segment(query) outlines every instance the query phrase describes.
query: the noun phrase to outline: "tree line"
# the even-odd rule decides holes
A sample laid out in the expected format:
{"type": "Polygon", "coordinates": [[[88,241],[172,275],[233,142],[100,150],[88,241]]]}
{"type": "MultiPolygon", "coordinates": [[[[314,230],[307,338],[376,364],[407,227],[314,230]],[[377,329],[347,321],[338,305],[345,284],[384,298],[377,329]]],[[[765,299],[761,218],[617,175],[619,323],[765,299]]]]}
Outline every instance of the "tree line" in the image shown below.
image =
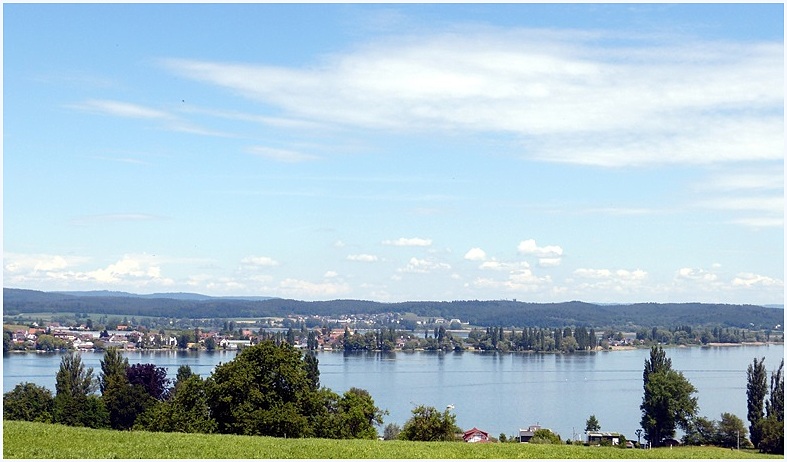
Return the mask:
{"type": "Polygon", "coordinates": [[[55,396],[47,388],[28,383],[21,383],[3,396],[3,418],[13,420],[29,420],[95,428],[201,433],[222,433],[284,437],[355,438],[375,438],[385,412],[376,407],[370,393],[354,387],[341,395],[319,385],[318,359],[311,354],[303,355],[289,344],[265,341],[242,350],[232,361],[217,366],[209,378],[203,379],[187,366],[180,366],[173,384],[167,377],[165,369],[151,364],[130,364],[116,349],[107,350],[101,362],[101,371],[96,379],[91,368],[86,368],[79,354],[71,352],[63,355],[56,379],[55,396]]]}
{"type": "Polygon", "coordinates": [[[217,299],[201,300],[185,300],[162,298],[81,296],[4,288],[4,314],[52,312],[57,313],[89,312],[116,315],[179,318],[286,317],[295,313],[318,316],[338,316],[346,314],[412,313],[424,317],[458,318],[483,327],[499,325],[525,327],[562,328],[566,326],[597,326],[614,327],[635,326],[714,325],[739,328],[772,329],[783,323],[783,310],[752,305],[737,305],[690,303],[649,303],[607,306],[574,301],[557,303],[528,303],[511,300],[383,303],[359,300],[338,300],[310,302],[284,299],[250,300],[217,299]]]}

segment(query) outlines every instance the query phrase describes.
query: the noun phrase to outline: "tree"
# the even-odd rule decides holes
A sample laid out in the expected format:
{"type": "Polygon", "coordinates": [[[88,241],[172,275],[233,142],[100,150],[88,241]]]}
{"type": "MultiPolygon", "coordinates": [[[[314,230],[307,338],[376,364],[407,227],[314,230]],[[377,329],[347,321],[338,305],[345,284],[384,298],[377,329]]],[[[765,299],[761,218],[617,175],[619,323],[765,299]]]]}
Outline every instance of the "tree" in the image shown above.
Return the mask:
{"type": "Polygon", "coordinates": [[[442,414],[433,407],[428,407],[420,405],[412,410],[412,416],[404,425],[399,435],[399,439],[414,441],[452,441],[457,430],[456,425],[456,416],[446,409],[442,414]]]}
{"type": "Polygon", "coordinates": [[[217,366],[206,385],[212,416],[216,419],[219,432],[252,435],[262,435],[282,437],[294,437],[309,436],[311,429],[304,409],[309,401],[309,394],[312,390],[300,353],[289,343],[276,344],[268,340],[242,350],[231,362],[217,366]]]}
{"type": "Polygon", "coordinates": [[[89,426],[90,422],[86,415],[92,403],[88,403],[88,395],[94,391],[96,386],[93,376],[93,368],[86,368],[81,360],[81,355],[70,352],[61,358],[60,368],[56,376],[56,395],[54,399],[54,422],[74,426],[89,426]]]}
{"type": "Polygon", "coordinates": [[[715,444],[717,437],[717,424],[716,422],[705,417],[695,417],[691,422],[682,439],[683,444],[698,446],[702,445],[715,444]]]}
{"type": "Polygon", "coordinates": [[[764,402],[767,391],[767,373],[764,364],[764,357],[758,361],[755,357],[752,364],[747,367],[747,418],[750,424],[749,428],[751,437],[751,442],[758,448],[761,437],[761,421],[764,417],[764,402]]]}
{"type": "Polygon", "coordinates": [[[377,439],[377,431],[374,425],[381,425],[383,421],[383,412],[376,407],[372,398],[368,391],[354,387],[343,394],[338,404],[338,427],[340,430],[339,438],[350,438],[373,439],[377,439]]]}
{"type": "Polygon", "coordinates": [[[102,372],[99,378],[99,387],[102,394],[104,394],[109,378],[115,376],[125,376],[129,366],[128,359],[122,355],[117,348],[111,348],[105,351],[103,359],[100,362],[102,372]]]}
{"type": "Polygon", "coordinates": [[[716,444],[725,447],[738,447],[739,442],[746,443],[747,431],[742,420],[736,416],[730,413],[721,413],[721,419],[718,424],[716,444]]]}
{"type": "Polygon", "coordinates": [[[595,415],[591,415],[587,420],[586,422],[585,431],[598,431],[602,428],[601,427],[595,415]]]}
{"type": "Polygon", "coordinates": [[[303,358],[304,362],[304,367],[309,383],[313,390],[319,389],[320,385],[320,372],[318,366],[319,362],[316,356],[312,351],[308,351],[303,358]]]}
{"type": "Polygon", "coordinates": [[[170,400],[158,402],[144,411],[136,420],[133,428],[151,431],[194,433],[212,433],[216,431],[217,424],[210,414],[210,409],[205,391],[204,382],[198,375],[194,374],[178,381],[174,392],[170,400]]]}
{"type": "Polygon", "coordinates": [[[174,384],[173,389],[177,389],[179,383],[184,381],[193,376],[199,376],[193,372],[189,365],[180,365],[176,373],[175,383],[174,384]]]}
{"type": "Polygon", "coordinates": [[[771,374],[770,389],[770,396],[766,405],[766,412],[768,417],[774,416],[777,421],[783,422],[784,418],[784,379],[783,372],[784,360],[782,359],[779,368],[771,374]]]}
{"type": "Polygon", "coordinates": [[[771,379],[770,396],[766,405],[767,417],[761,421],[761,438],[759,449],[763,452],[778,454],[784,454],[784,382],[783,369],[784,361],[782,360],[777,371],[771,374],[771,379]]]}
{"type": "Polygon", "coordinates": [[[142,385],[131,385],[126,376],[111,376],[108,380],[105,391],[102,396],[103,401],[109,414],[110,427],[117,430],[129,430],[133,427],[138,416],[157,403],[142,385]]]}
{"type": "Polygon", "coordinates": [[[216,343],[214,338],[213,337],[209,337],[207,338],[206,338],[204,343],[206,348],[206,351],[211,352],[215,350],[216,348],[216,343]]]}
{"type": "Polygon", "coordinates": [[[134,364],[126,370],[129,385],[140,385],[153,398],[157,400],[165,400],[169,395],[169,380],[166,376],[166,369],[152,364],[134,364]]]}
{"type": "Polygon", "coordinates": [[[535,444],[562,444],[562,440],[560,435],[553,433],[551,430],[542,428],[535,431],[532,438],[530,439],[530,443],[535,444]]]}
{"type": "Polygon", "coordinates": [[[33,421],[51,423],[53,418],[54,403],[54,399],[50,390],[32,383],[27,382],[16,385],[13,390],[8,392],[3,395],[3,420],[16,420],[33,421]]]}
{"type": "Polygon", "coordinates": [[[398,424],[394,423],[390,423],[385,426],[384,430],[383,435],[384,440],[388,441],[389,440],[398,440],[401,429],[398,424]]]}
{"type": "Polygon", "coordinates": [[[666,438],[673,438],[677,427],[687,430],[698,409],[697,398],[692,396],[697,391],[694,387],[682,374],[671,369],[671,361],[666,356],[661,347],[652,347],[650,354],[650,359],[645,361],[645,365],[643,377],[644,387],[644,396],[640,408],[642,412],[641,426],[645,432],[646,438],[652,445],[657,446],[666,438]]]}

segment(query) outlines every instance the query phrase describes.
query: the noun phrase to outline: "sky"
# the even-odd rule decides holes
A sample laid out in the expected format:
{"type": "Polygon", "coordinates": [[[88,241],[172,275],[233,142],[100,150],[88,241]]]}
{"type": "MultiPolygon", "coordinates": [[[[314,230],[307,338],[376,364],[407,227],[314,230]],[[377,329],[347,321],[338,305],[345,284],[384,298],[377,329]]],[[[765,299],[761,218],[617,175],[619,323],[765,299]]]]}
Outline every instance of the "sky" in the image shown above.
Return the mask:
{"type": "Polygon", "coordinates": [[[193,292],[217,296],[267,296],[306,300],[359,299],[385,302],[512,299],[536,302],[584,301],[606,303],[669,302],[784,304],[784,4],[633,4],[3,4],[3,287],[43,290],[116,290],[136,293],[193,292]]]}

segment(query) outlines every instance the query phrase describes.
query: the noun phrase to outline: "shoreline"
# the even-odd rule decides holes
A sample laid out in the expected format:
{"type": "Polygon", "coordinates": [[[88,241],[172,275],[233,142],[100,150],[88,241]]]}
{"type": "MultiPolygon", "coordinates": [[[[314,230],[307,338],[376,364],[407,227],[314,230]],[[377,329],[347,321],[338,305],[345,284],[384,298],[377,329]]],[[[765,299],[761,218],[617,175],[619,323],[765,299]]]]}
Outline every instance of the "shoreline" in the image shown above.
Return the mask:
{"type": "MultiPolygon", "coordinates": [[[[605,349],[599,346],[592,350],[586,350],[570,352],[554,351],[545,351],[539,352],[534,350],[518,351],[508,351],[484,350],[469,348],[459,351],[459,353],[502,354],[563,354],[567,355],[576,354],[593,354],[601,352],[628,351],[644,349],[649,349],[653,345],[645,345],[637,346],[627,345],[625,346],[613,346],[605,349]]],[[[670,345],[658,345],[666,349],[673,348],[687,348],[734,347],[757,346],[784,345],[784,342],[770,341],[772,342],[753,342],[727,343],[713,342],[706,344],[670,345]]],[[[377,350],[363,350],[347,352],[342,349],[318,349],[313,352],[318,353],[349,353],[353,354],[372,353],[413,353],[418,352],[441,353],[456,353],[453,351],[416,349],[410,350],[397,349],[389,351],[377,350]]],[[[241,349],[216,349],[210,352],[203,349],[198,350],[184,349],[161,348],[159,349],[120,349],[120,353],[127,352],[157,353],[162,352],[187,353],[206,353],[239,352],[241,349]]],[[[40,354],[55,354],[64,353],[68,351],[98,353],[107,350],[88,349],[90,350],[62,350],[54,351],[32,350],[9,350],[3,354],[25,354],[29,353],[40,354]]]]}

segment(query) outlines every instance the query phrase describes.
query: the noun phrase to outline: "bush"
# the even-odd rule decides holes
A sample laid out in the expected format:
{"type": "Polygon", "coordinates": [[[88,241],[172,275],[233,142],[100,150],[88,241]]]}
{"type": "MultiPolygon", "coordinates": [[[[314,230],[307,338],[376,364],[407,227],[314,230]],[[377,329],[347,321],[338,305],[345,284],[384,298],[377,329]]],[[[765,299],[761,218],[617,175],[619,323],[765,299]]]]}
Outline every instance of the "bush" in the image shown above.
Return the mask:
{"type": "Polygon", "coordinates": [[[36,385],[32,383],[24,382],[19,384],[11,391],[4,394],[3,399],[3,418],[6,420],[16,420],[33,421],[51,423],[53,419],[54,399],[51,391],[44,387],[36,385]]]}
{"type": "Polygon", "coordinates": [[[530,441],[530,443],[535,444],[563,444],[562,438],[558,434],[554,434],[551,430],[547,429],[540,429],[535,431],[533,436],[530,441]]]}

